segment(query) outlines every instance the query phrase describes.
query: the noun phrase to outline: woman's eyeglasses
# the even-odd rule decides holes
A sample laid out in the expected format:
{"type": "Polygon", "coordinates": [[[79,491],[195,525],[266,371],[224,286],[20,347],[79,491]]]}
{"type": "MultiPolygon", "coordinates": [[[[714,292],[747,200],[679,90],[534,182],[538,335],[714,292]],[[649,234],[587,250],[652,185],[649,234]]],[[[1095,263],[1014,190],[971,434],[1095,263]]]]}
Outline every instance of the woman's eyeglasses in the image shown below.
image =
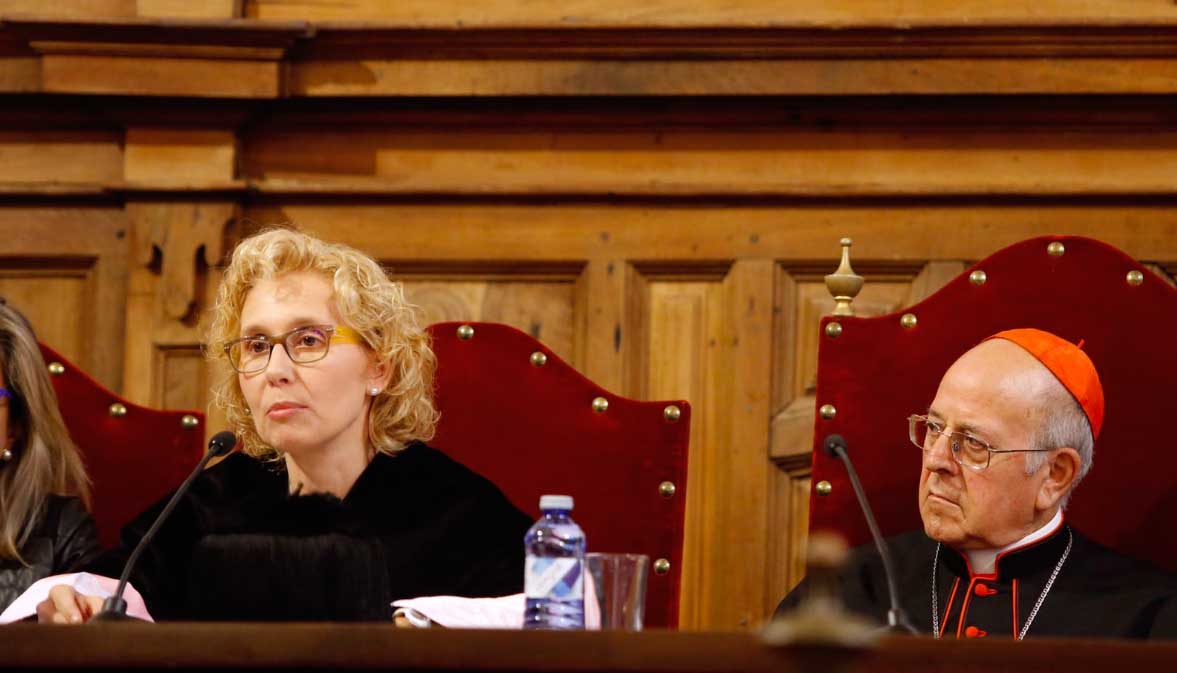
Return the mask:
{"type": "Polygon", "coordinates": [[[359,333],[345,326],[311,325],[297,328],[285,333],[271,336],[261,335],[245,337],[230,342],[223,348],[231,365],[237,372],[245,374],[260,372],[268,366],[274,347],[281,344],[289,358],[297,364],[308,364],[326,358],[331,342],[360,344],[365,342],[359,333]]]}

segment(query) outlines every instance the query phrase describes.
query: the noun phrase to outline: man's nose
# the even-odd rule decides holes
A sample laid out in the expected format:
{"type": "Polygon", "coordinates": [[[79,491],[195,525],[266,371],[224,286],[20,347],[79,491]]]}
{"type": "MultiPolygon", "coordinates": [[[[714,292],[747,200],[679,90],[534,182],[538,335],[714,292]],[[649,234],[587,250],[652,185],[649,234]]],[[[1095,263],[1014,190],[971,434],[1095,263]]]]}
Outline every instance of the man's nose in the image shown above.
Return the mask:
{"type": "Polygon", "coordinates": [[[954,471],[957,466],[952,454],[951,445],[952,437],[947,434],[940,434],[930,446],[924,450],[923,465],[928,471],[954,471]]]}

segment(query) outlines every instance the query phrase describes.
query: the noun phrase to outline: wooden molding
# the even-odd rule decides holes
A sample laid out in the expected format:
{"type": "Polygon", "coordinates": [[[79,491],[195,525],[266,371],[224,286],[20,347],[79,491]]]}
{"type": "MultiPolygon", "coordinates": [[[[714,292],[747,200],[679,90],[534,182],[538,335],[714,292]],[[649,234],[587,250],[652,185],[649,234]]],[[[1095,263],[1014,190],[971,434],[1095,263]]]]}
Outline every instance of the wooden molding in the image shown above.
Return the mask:
{"type": "Polygon", "coordinates": [[[1177,22],[1062,22],[1058,24],[994,23],[977,25],[966,22],[937,21],[916,24],[879,22],[860,25],[841,23],[816,24],[800,22],[770,26],[634,27],[586,27],[442,28],[325,23],[314,26],[313,37],[299,41],[300,58],[310,60],[396,58],[509,59],[665,59],[700,58],[748,60],[757,59],[936,58],[1153,57],[1177,55],[1177,22]]]}
{"type": "Polygon", "coordinates": [[[0,56],[0,85],[11,91],[29,89],[28,55],[41,60],[39,90],[66,93],[271,99],[286,97],[351,96],[355,97],[576,95],[623,96],[986,94],[1167,94],[1177,92],[1177,22],[1172,19],[978,22],[941,20],[916,22],[783,22],[777,25],[601,26],[436,27],[421,24],[321,23],[243,19],[175,19],[141,18],[66,20],[58,18],[0,17],[0,56]]]}

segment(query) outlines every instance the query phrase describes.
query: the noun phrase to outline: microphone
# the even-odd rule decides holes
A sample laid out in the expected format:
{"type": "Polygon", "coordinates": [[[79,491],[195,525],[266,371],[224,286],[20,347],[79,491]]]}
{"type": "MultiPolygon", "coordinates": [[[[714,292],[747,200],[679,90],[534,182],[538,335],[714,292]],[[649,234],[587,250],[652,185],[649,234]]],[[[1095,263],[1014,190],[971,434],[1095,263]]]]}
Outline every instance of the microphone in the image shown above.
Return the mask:
{"type": "Polygon", "coordinates": [[[204,469],[211,458],[226,454],[233,449],[237,440],[234,434],[228,431],[221,431],[210,439],[207,451],[197,466],[177,489],[172,497],[136,546],[125,565],[117,586],[116,592],[105,600],[101,610],[89,621],[94,622],[102,622],[138,620],[127,615],[127,603],[123,597],[129,577],[139,557],[151,541],[158,530],[196,478],[204,469]]]}
{"type": "Polygon", "coordinates": [[[837,434],[830,434],[823,442],[826,452],[830,455],[838,458],[844,463],[859,504],[866,520],[874,542],[882,560],[890,601],[890,608],[887,614],[887,629],[893,631],[912,634],[917,633],[899,604],[898,593],[890,552],[879,530],[870,506],[849,456],[846,442],[843,437],[837,434]]]}

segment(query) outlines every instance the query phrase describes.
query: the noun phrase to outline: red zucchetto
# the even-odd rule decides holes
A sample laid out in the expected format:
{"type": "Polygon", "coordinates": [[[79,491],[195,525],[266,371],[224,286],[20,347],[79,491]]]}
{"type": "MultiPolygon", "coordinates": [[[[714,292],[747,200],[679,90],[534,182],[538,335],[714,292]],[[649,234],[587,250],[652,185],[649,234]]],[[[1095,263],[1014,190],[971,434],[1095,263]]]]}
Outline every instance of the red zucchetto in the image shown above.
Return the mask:
{"type": "Polygon", "coordinates": [[[1077,346],[1051,333],[1030,328],[1001,331],[985,340],[1004,339],[1019,345],[1047,367],[1078,402],[1090,423],[1094,439],[1098,438],[1103,420],[1105,404],[1102,385],[1093,362],[1081,348],[1082,340],[1077,346]]]}

